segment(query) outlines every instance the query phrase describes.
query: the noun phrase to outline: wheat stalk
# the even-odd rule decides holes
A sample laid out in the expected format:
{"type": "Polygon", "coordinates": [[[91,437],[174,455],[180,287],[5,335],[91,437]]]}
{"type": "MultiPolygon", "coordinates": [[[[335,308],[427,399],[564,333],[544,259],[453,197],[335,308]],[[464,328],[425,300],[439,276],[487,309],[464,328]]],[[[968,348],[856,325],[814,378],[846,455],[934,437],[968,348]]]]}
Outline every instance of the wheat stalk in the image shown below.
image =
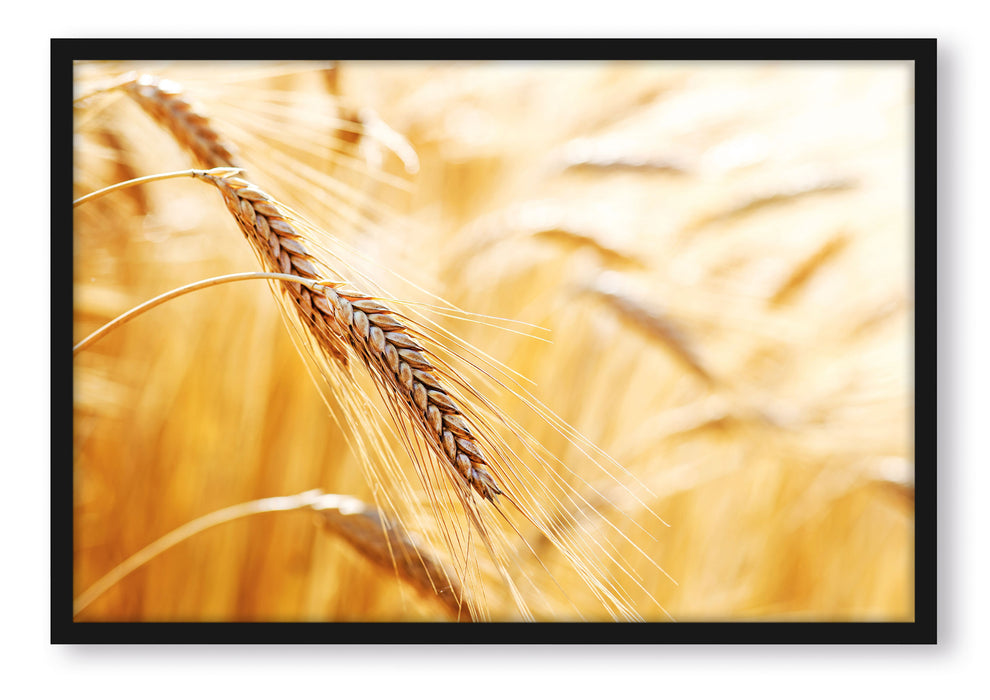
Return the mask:
{"type": "Polygon", "coordinates": [[[289,281],[306,285],[315,291],[320,291],[324,287],[320,283],[295,275],[289,275],[278,273],[256,272],[238,273],[205,279],[171,290],[141,304],[116,317],[77,343],[73,348],[73,355],[77,354],[123,324],[156,307],[183,295],[221,284],[238,281],[263,279],[289,281]]]}

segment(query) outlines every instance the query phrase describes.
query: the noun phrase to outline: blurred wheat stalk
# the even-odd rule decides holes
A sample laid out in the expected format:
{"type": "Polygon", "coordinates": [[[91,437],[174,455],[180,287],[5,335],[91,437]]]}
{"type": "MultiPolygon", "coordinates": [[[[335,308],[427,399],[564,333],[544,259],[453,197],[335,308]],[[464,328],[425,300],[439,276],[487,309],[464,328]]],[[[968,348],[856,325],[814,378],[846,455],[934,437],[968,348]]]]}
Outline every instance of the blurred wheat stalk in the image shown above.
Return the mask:
{"type": "MultiPolygon", "coordinates": [[[[231,141],[248,144],[279,196],[352,236],[347,243],[366,261],[418,272],[414,282],[475,313],[529,322],[552,330],[552,346],[498,329],[446,318],[449,329],[533,380],[537,397],[620,462],[654,494],[644,501],[610,484],[589,482],[585,507],[559,516],[601,536],[618,511],[635,525],[616,546],[614,577],[652,617],[655,598],[678,619],[911,619],[913,544],[911,334],[910,71],[899,65],[456,64],[194,65],[78,65],[80,92],[100,78],[138,68],[198,86],[205,106],[226,117],[231,141]],[[302,172],[326,173],[327,195],[319,202],[300,202],[302,172]],[[679,582],[637,563],[640,549],[679,582]],[[650,508],[672,526],[658,529],[650,508]],[[411,190],[405,172],[419,168],[411,190]]],[[[362,465],[330,418],[264,289],[232,286],[189,295],[114,332],[75,361],[75,588],[79,592],[169,530],[232,504],[320,489],[374,502],[362,465]]],[[[449,607],[315,526],[310,512],[253,515],[203,532],[160,554],[94,601],[78,620],[449,620],[449,607]]],[[[79,207],[74,225],[76,337],[163,290],[225,272],[255,269],[248,247],[232,245],[231,223],[209,188],[168,181],[79,207]]],[[[132,103],[99,93],[77,109],[76,196],[121,180],[190,166],[181,149],[132,103]]],[[[509,557],[524,579],[537,582],[541,567],[556,571],[557,555],[535,532],[509,557]]],[[[578,459],[577,447],[540,422],[521,425],[565,463],[578,459]]],[[[594,600],[576,599],[577,611],[544,592],[543,617],[592,614],[594,600]]],[[[512,603],[492,595],[493,616],[508,615],[512,603]]],[[[525,415],[508,397],[499,405],[519,420],[525,415]]]]}

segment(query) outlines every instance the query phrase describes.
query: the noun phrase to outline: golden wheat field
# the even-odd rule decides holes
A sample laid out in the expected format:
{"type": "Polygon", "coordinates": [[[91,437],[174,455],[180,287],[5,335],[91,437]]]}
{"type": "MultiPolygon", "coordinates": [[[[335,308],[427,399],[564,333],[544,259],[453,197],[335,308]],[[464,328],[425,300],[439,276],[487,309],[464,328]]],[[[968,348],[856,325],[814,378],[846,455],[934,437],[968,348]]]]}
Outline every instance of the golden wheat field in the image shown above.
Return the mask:
{"type": "Polygon", "coordinates": [[[76,63],[73,174],[76,198],[133,178],[198,168],[200,173],[116,190],[74,208],[74,338],[77,343],[111,319],[168,290],[216,276],[284,267],[297,281],[237,281],[179,296],[118,327],[74,354],[74,592],[77,621],[776,620],[912,620],[914,612],[912,82],[911,63],[470,62],[176,63],[76,63]]]}

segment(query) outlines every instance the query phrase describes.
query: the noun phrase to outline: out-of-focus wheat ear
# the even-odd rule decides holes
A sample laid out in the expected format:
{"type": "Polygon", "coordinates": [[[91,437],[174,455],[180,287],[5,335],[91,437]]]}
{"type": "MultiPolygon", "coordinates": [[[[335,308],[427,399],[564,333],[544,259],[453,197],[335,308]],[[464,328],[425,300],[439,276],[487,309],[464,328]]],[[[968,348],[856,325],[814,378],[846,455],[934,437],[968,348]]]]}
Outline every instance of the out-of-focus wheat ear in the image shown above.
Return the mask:
{"type": "Polygon", "coordinates": [[[200,164],[208,168],[221,167],[239,167],[237,149],[217,132],[200,107],[195,106],[184,97],[182,88],[176,83],[148,75],[135,75],[120,86],[151,116],[169,131],[177,141],[195,155],[200,164]]]}
{"type": "Polygon", "coordinates": [[[692,168],[685,158],[672,155],[665,156],[653,153],[630,152],[633,150],[641,150],[642,144],[636,144],[634,149],[602,139],[577,138],[566,144],[561,150],[559,161],[561,167],[566,170],[655,172],[682,175],[690,173],[692,168]]]}
{"type": "Polygon", "coordinates": [[[768,207],[787,204],[813,195],[851,190],[858,184],[853,178],[817,172],[795,176],[789,181],[778,186],[746,194],[737,198],[721,208],[701,215],[690,222],[682,229],[682,235],[690,235],[712,224],[722,224],[743,216],[747,216],[768,207]]]}
{"type": "Polygon", "coordinates": [[[604,268],[623,270],[643,270],[649,267],[648,260],[635,250],[626,250],[614,240],[616,236],[604,225],[596,221],[585,212],[575,211],[572,203],[551,201],[537,201],[509,207],[483,215],[466,225],[452,243],[451,249],[444,251],[445,265],[450,275],[470,275],[472,263],[478,264],[494,248],[528,239],[552,245],[566,252],[590,252],[604,268]]]}
{"type": "Polygon", "coordinates": [[[327,91],[332,95],[339,95],[340,83],[340,67],[338,61],[332,61],[328,67],[320,71],[320,75],[327,91]]]}
{"type": "Polygon", "coordinates": [[[907,301],[902,293],[898,292],[891,295],[871,308],[858,318],[854,319],[847,332],[847,338],[856,339],[882,326],[887,322],[900,315],[906,309],[907,301]]]}
{"type": "MultiPolygon", "coordinates": [[[[96,131],[96,138],[104,143],[113,154],[114,179],[118,181],[129,181],[139,177],[138,172],[131,160],[131,152],[129,147],[115,130],[108,128],[102,128],[96,131]]],[[[143,188],[128,188],[126,196],[133,204],[137,213],[143,216],[150,212],[150,204],[143,188]]]]}
{"type": "Polygon", "coordinates": [[[846,248],[850,241],[849,236],[843,232],[838,232],[829,238],[813,252],[793,268],[779,284],[769,299],[770,305],[782,305],[793,299],[796,294],[805,287],[811,278],[824,266],[835,259],[842,250],[846,248]]]}
{"type": "Polygon", "coordinates": [[[685,368],[710,385],[714,385],[719,382],[701,359],[684,331],[658,308],[650,305],[631,295],[628,291],[597,282],[585,286],[582,291],[593,295],[601,300],[609,310],[633,327],[668,350],[685,368]]]}
{"type": "Polygon", "coordinates": [[[439,601],[449,612],[454,619],[460,621],[472,621],[472,605],[455,576],[450,572],[424,548],[417,545],[400,525],[386,519],[378,510],[351,497],[328,494],[312,505],[326,528],[347,542],[367,560],[387,571],[395,573],[425,596],[439,601]]]}

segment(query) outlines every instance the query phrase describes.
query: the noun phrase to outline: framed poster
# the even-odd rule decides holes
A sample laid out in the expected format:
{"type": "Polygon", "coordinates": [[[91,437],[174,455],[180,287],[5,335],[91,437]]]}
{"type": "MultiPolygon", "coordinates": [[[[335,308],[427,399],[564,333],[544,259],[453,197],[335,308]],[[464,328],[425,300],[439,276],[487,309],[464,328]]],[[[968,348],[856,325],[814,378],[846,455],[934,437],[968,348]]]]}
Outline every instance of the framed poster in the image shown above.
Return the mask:
{"type": "Polygon", "coordinates": [[[56,366],[54,415],[52,640],[56,642],[203,641],[254,642],[935,642],[934,434],[917,428],[916,407],[933,406],[934,377],[933,321],[934,175],[934,40],[832,41],[123,41],[54,40],[53,45],[53,217],[57,230],[72,229],[72,255],[53,262],[74,279],[72,303],[55,314],[53,346],[74,345],[73,359],[56,366]]]}

